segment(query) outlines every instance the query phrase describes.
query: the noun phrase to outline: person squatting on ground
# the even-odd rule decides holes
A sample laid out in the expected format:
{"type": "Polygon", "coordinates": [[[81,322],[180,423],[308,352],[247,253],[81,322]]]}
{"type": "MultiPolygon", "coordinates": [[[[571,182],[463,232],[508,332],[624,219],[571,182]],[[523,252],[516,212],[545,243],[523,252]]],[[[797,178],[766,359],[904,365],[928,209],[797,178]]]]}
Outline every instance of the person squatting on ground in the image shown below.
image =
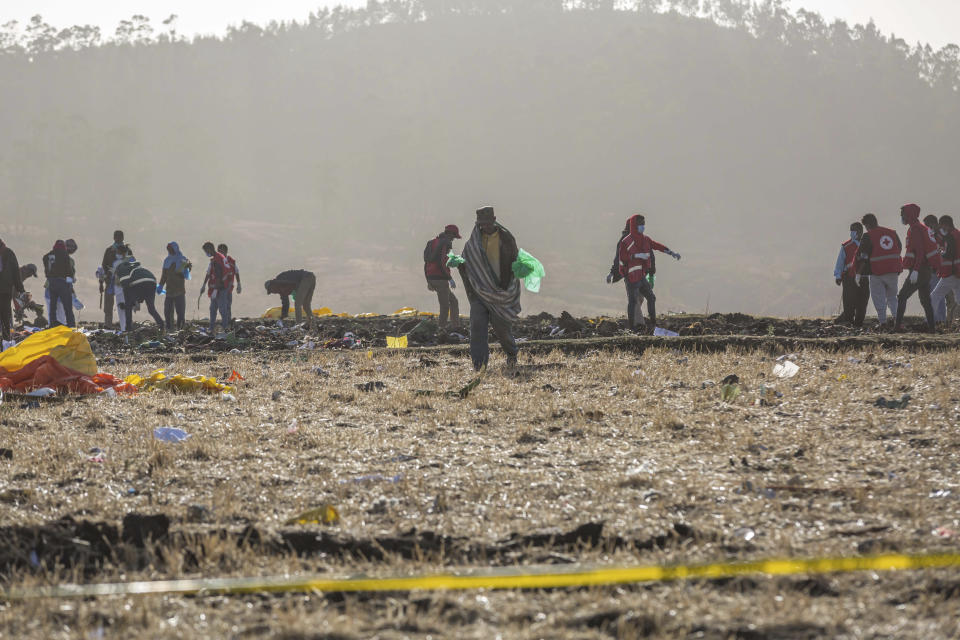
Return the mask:
{"type": "Polygon", "coordinates": [[[504,227],[497,222],[493,207],[486,206],[477,210],[475,226],[463,249],[464,263],[458,267],[470,306],[470,349],[472,362],[475,370],[479,371],[487,365],[489,358],[489,328],[492,327],[507,358],[507,366],[515,366],[517,362],[518,346],[512,334],[512,325],[521,311],[520,301],[521,283],[512,270],[519,254],[519,248],[513,235],[504,227]]]}
{"type": "Polygon", "coordinates": [[[920,207],[915,204],[906,204],[901,209],[901,221],[908,226],[903,264],[903,268],[908,270],[908,275],[902,286],[898,295],[898,304],[896,320],[896,331],[902,331],[907,302],[913,294],[917,293],[926,317],[928,330],[932,331],[936,328],[929,286],[932,272],[939,268],[939,249],[928,228],[919,219],[920,207]]]}
{"type": "Polygon", "coordinates": [[[117,249],[124,245],[124,234],[122,230],[116,230],[113,235],[114,242],[105,250],[101,266],[97,271],[97,275],[102,296],[102,305],[104,313],[104,324],[106,329],[110,329],[113,323],[113,312],[116,292],[113,285],[114,280],[112,270],[114,264],[117,260],[117,249]]]}
{"type": "Polygon", "coordinates": [[[842,243],[834,271],[834,277],[837,285],[842,287],[842,311],[839,320],[844,323],[851,323],[856,327],[862,328],[870,295],[869,278],[857,278],[858,254],[865,227],[859,222],[855,222],[850,225],[850,237],[842,243]]]}
{"type": "MultiPolygon", "coordinates": [[[[616,246],[612,264],[606,279],[607,284],[612,284],[624,280],[625,290],[629,297],[629,291],[630,285],[629,280],[625,279],[620,273],[620,243],[630,232],[628,219],[621,233],[621,237],[616,246]]],[[[650,257],[651,274],[656,274],[656,254],[651,252],[650,257]]],[[[646,322],[639,308],[634,314],[638,317],[639,323],[645,330],[646,322]]]]}
{"type": "Polygon", "coordinates": [[[75,271],[64,241],[57,240],[52,250],[44,256],[42,262],[44,267],[50,301],[48,307],[48,323],[51,328],[63,324],[69,327],[75,327],[75,320],[72,301],[73,297],[73,284],[75,276],[75,271]],[[65,323],[60,323],[57,319],[57,304],[62,304],[64,309],[65,323]]]}
{"type": "Polygon", "coordinates": [[[163,319],[157,311],[155,305],[157,282],[155,276],[140,264],[129,251],[128,247],[124,246],[116,251],[119,258],[126,258],[118,262],[115,271],[116,280],[123,292],[123,299],[122,308],[125,318],[126,329],[130,330],[133,326],[132,314],[135,306],[141,302],[145,304],[149,313],[157,324],[159,331],[163,333],[164,327],[163,319]]]}
{"type": "MultiPolygon", "coordinates": [[[[937,245],[939,254],[943,253],[943,238],[939,232],[939,221],[935,215],[929,214],[923,218],[923,224],[927,226],[932,241],[937,245]]],[[[940,306],[933,304],[935,323],[942,323],[946,321],[947,309],[947,301],[944,299],[940,306]]],[[[932,301],[932,294],[938,284],[940,279],[939,272],[939,268],[933,268],[930,281],[928,288],[931,294],[931,303],[932,301]]]]}
{"type": "Polygon", "coordinates": [[[955,228],[952,216],[944,215],[938,221],[939,234],[943,241],[938,274],[939,278],[938,284],[931,295],[931,303],[935,310],[942,304],[944,308],[944,315],[938,322],[947,322],[946,303],[948,295],[952,294],[955,302],[960,300],[960,254],[960,231],[955,228]]]}
{"type": "Polygon", "coordinates": [[[653,292],[653,279],[655,268],[651,259],[654,250],[662,252],[680,261],[681,256],[645,235],[645,219],[643,215],[634,215],[627,221],[628,233],[622,237],[618,245],[619,267],[620,275],[626,279],[628,300],[627,317],[629,330],[635,330],[637,309],[641,297],[647,301],[650,324],[648,331],[652,332],[656,326],[656,297],[653,292]]]}
{"type": "Polygon", "coordinates": [[[209,265],[201,288],[200,296],[207,290],[210,302],[210,312],[209,331],[210,335],[215,335],[217,314],[220,314],[223,332],[228,332],[230,323],[230,310],[228,297],[225,293],[229,267],[226,261],[226,256],[216,250],[212,242],[208,241],[202,245],[202,249],[209,259],[209,265]]]}
{"type": "MultiPolygon", "coordinates": [[[[27,311],[33,311],[36,315],[34,322],[35,325],[41,327],[46,325],[45,310],[43,306],[35,302],[29,292],[25,291],[21,291],[18,295],[14,297],[14,316],[15,322],[25,322],[27,311]]],[[[20,267],[20,281],[25,284],[26,280],[32,277],[38,277],[38,270],[35,264],[29,263],[20,267]]]]}
{"type": "Polygon", "coordinates": [[[10,342],[13,323],[12,304],[14,297],[25,294],[21,270],[15,253],[0,238],[0,329],[2,329],[2,340],[10,342]]]}
{"type": "Polygon", "coordinates": [[[887,321],[887,308],[891,313],[891,319],[896,317],[897,307],[897,288],[899,276],[902,270],[901,250],[902,246],[899,236],[893,229],[879,226],[876,216],[872,213],[867,213],[860,219],[867,231],[860,240],[859,263],[856,283],[860,284],[864,276],[868,278],[871,296],[881,328],[887,321]]]}
{"type": "Polygon", "coordinates": [[[227,269],[225,275],[224,290],[226,297],[227,317],[233,318],[232,306],[234,287],[234,281],[236,284],[236,291],[237,295],[242,295],[242,288],[240,276],[236,260],[228,253],[228,246],[223,243],[217,244],[217,251],[223,255],[227,269]]]}
{"type": "Polygon", "coordinates": [[[436,238],[428,242],[424,250],[424,270],[428,290],[436,292],[439,305],[439,311],[438,324],[441,329],[446,329],[450,324],[455,329],[459,329],[460,319],[459,302],[452,290],[456,288],[450,269],[447,265],[448,255],[452,250],[452,243],[454,239],[461,239],[458,227],[452,224],[447,226],[436,238]]]}
{"type": "Polygon", "coordinates": [[[279,274],[273,279],[266,281],[264,285],[267,294],[278,294],[281,298],[281,319],[286,319],[289,314],[289,296],[293,295],[295,310],[295,317],[298,324],[302,322],[305,315],[308,326],[312,331],[314,325],[313,321],[312,298],[317,280],[313,273],[305,270],[289,270],[279,274]]]}
{"type": "Polygon", "coordinates": [[[164,309],[164,318],[167,331],[173,331],[175,326],[178,331],[183,329],[185,325],[186,292],[185,283],[189,278],[192,264],[182,253],[177,242],[172,241],[166,246],[168,253],[163,262],[161,279],[157,286],[157,295],[165,294],[164,309]],[[177,319],[174,325],[174,313],[177,319]]]}

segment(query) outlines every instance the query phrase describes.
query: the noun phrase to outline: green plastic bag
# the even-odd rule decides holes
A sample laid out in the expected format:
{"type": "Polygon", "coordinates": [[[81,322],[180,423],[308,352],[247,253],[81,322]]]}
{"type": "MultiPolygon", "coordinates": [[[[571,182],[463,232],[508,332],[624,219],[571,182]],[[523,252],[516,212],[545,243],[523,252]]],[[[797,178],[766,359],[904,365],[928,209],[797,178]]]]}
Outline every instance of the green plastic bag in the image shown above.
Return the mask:
{"type": "Polygon", "coordinates": [[[451,251],[447,256],[448,259],[446,265],[449,268],[456,268],[466,263],[462,257],[458,256],[451,251]]]}
{"type": "Polygon", "coordinates": [[[517,260],[513,263],[512,268],[514,275],[518,278],[523,280],[525,288],[529,291],[535,293],[539,293],[541,280],[545,275],[545,270],[542,264],[533,256],[524,250],[519,248],[517,260]]]}

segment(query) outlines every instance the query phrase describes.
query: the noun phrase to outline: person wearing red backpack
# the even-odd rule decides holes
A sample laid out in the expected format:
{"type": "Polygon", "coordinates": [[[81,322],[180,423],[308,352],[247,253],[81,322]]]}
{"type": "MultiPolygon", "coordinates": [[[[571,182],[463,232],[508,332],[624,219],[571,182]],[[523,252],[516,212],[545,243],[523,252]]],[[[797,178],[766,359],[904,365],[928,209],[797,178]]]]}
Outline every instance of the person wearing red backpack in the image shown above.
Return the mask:
{"type": "Polygon", "coordinates": [[[898,295],[898,304],[895,331],[904,331],[903,322],[908,300],[913,294],[917,293],[925,314],[929,331],[935,330],[935,321],[929,286],[933,270],[939,268],[939,249],[936,243],[931,237],[930,230],[919,220],[920,207],[915,204],[906,204],[901,209],[901,222],[908,226],[905,249],[902,265],[908,273],[898,295]]]}
{"type": "Polygon", "coordinates": [[[458,226],[450,224],[446,226],[443,232],[426,244],[424,251],[424,272],[427,283],[427,288],[437,294],[439,306],[439,313],[438,322],[440,329],[446,329],[450,324],[455,329],[460,328],[460,319],[459,302],[452,290],[457,287],[447,264],[448,255],[452,250],[452,240],[461,238],[458,226]]]}
{"type": "MultiPolygon", "coordinates": [[[[960,231],[955,228],[952,216],[944,215],[939,218],[939,232],[943,242],[943,246],[940,260],[939,275],[940,279],[938,284],[931,295],[931,303],[935,309],[942,305],[946,308],[946,300],[948,295],[952,293],[955,301],[960,301],[960,231]]],[[[938,320],[946,322],[946,313],[943,318],[938,320]]]]}

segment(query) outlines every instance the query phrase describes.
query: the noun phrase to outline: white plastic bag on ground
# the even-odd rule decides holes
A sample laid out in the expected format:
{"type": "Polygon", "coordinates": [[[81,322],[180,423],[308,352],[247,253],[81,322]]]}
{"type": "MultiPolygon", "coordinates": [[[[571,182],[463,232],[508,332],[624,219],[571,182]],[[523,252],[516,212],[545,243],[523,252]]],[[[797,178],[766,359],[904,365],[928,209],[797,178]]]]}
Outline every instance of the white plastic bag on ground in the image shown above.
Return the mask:
{"type": "Polygon", "coordinates": [[[785,360],[784,362],[776,364],[773,369],[773,374],[779,378],[785,379],[794,377],[799,371],[799,366],[789,360],[785,360]]]}

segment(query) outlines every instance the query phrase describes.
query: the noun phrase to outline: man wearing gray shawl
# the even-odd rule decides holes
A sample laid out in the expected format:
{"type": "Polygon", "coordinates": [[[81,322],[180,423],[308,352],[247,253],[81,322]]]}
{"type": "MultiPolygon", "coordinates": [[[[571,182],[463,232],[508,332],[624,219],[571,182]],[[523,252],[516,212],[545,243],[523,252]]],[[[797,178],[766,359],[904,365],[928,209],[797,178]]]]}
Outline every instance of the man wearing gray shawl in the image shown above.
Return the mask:
{"type": "Polygon", "coordinates": [[[514,274],[512,267],[518,256],[518,245],[512,234],[496,221],[493,207],[486,206],[477,210],[476,224],[463,250],[464,264],[460,265],[459,269],[470,305],[471,358],[475,369],[479,371],[486,366],[489,356],[488,329],[491,325],[507,357],[507,366],[516,366],[518,348],[512,333],[512,323],[518,316],[521,309],[519,301],[521,288],[520,281],[514,274]]]}

